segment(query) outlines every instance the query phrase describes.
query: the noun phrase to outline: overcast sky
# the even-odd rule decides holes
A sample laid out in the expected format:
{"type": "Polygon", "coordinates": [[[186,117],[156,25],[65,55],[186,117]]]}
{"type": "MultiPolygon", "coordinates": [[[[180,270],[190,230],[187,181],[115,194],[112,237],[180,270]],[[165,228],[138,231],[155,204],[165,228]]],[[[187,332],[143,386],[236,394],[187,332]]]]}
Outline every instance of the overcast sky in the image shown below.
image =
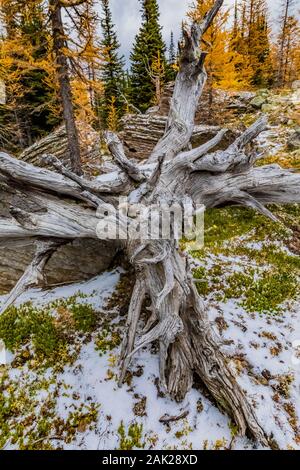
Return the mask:
{"type": "MultiPolygon", "coordinates": [[[[111,5],[114,22],[116,22],[119,39],[122,45],[122,52],[127,59],[136,34],[139,28],[141,19],[140,8],[140,4],[139,0],[111,0],[111,5]]],[[[163,32],[165,40],[169,44],[170,31],[173,30],[176,38],[178,37],[180,29],[180,24],[193,0],[157,0],[160,6],[161,18],[161,23],[163,26],[163,32]]],[[[276,18],[278,11],[280,0],[268,0],[270,11],[272,18],[276,18]]],[[[234,0],[226,0],[228,5],[234,5],[234,0]]]]}

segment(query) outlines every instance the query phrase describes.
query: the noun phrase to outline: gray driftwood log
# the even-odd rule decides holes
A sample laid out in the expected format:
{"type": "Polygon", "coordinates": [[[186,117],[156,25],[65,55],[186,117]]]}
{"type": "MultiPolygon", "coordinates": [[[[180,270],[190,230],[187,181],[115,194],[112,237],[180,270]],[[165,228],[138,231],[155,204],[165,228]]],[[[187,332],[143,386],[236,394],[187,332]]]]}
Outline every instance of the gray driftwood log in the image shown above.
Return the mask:
{"type": "MultiPolygon", "coordinates": [[[[250,144],[266,127],[268,121],[263,116],[224,150],[215,150],[227,131],[222,130],[210,141],[194,149],[189,146],[194,129],[195,112],[206,80],[205,63],[206,54],[201,49],[201,39],[222,6],[224,0],[216,0],[213,7],[202,20],[185,29],[179,71],[176,81],[165,132],[148,159],[148,166],[135,164],[128,160],[118,137],[109,131],[106,136],[107,143],[120,169],[114,173],[94,180],[79,177],[66,170],[56,158],[47,156],[57,171],[42,169],[17,160],[5,154],[0,154],[1,200],[8,210],[0,222],[0,245],[10,247],[14,244],[37,243],[37,250],[31,265],[11,295],[10,302],[27,286],[37,281],[45,264],[56,247],[75,240],[97,239],[97,225],[99,221],[99,208],[105,212],[109,203],[114,203],[116,195],[125,195],[145,205],[190,201],[194,204],[201,203],[210,208],[232,203],[254,208],[267,217],[275,218],[266,206],[270,202],[283,203],[300,202],[300,175],[275,165],[255,167],[256,154],[250,144]]],[[[124,249],[137,274],[136,284],[133,290],[121,354],[120,386],[132,358],[142,347],[158,340],[161,389],[178,400],[182,400],[192,386],[195,373],[199,376],[218,405],[230,415],[236,423],[242,436],[248,434],[265,446],[269,446],[269,439],[256,416],[254,407],[229,367],[227,359],[220,350],[219,341],[211,327],[205,306],[194,285],[189,258],[173,240],[158,241],[129,239],[124,244],[124,249]],[[139,330],[142,306],[146,298],[151,301],[151,312],[143,331],[139,330]]],[[[119,223],[131,222],[126,215],[119,217],[119,223]]]]}

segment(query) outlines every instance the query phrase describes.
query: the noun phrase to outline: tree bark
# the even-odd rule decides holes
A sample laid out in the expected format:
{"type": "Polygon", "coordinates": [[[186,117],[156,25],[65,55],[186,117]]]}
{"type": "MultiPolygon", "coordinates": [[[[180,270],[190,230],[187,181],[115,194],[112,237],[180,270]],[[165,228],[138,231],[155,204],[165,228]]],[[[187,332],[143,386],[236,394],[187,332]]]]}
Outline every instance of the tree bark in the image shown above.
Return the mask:
{"type": "Polygon", "coordinates": [[[76,125],[72,100],[72,94],[69,75],[68,61],[64,51],[66,47],[66,43],[62,17],[62,5],[60,0],[50,0],[49,4],[50,10],[50,15],[52,26],[53,44],[53,48],[56,59],[57,67],[57,74],[58,78],[60,95],[62,103],[64,119],[67,133],[72,169],[76,174],[80,175],[82,174],[79,139],[76,125]]]}
{"type": "Polygon", "coordinates": [[[281,36],[280,44],[279,59],[279,65],[278,69],[277,82],[278,86],[282,86],[284,84],[285,80],[285,63],[288,59],[289,54],[287,52],[286,55],[286,60],[284,57],[284,50],[286,42],[287,36],[287,24],[288,20],[289,12],[292,2],[292,0],[285,0],[283,17],[282,21],[281,36]]]}

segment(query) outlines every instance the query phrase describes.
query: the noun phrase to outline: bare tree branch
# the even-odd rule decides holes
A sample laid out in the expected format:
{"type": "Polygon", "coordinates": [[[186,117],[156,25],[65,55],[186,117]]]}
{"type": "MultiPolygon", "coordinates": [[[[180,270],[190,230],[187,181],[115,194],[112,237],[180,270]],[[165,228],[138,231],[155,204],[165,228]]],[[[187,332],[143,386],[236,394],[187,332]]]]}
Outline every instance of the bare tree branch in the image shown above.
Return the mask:
{"type": "Polygon", "coordinates": [[[0,315],[2,315],[8,308],[11,305],[15,302],[17,298],[21,296],[27,289],[38,286],[44,278],[43,275],[45,267],[51,257],[56,250],[66,243],[65,241],[54,240],[56,241],[36,241],[36,252],[32,261],[21,278],[11,292],[0,309],[0,315]]]}
{"type": "Polygon", "coordinates": [[[123,170],[128,174],[130,178],[136,182],[140,183],[145,181],[145,177],[142,173],[138,166],[136,165],[127,158],[124,151],[123,146],[118,136],[114,133],[108,130],[105,134],[105,139],[108,147],[119,166],[123,170]]]}

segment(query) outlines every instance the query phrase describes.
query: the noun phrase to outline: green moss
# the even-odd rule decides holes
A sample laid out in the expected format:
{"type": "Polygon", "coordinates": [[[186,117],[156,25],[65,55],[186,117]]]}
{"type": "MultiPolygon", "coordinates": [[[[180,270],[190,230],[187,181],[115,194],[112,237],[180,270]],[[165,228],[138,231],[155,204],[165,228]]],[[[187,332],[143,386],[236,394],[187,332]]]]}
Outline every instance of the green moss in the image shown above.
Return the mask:
{"type": "Polygon", "coordinates": [[[175,437],[178,439],[182,439],[183,437],[187,437],[193,431],[189,424],[188,420],[184,420],[183,426],[181,430],[180,430],[175,433],[175,437]]]}
{"type": "Polygon", "coordinates": [[[222,253],[227,256],[232,256],[235,252],[236,256],[243,256],[255,261],[259,266],[267,266],[268,264],[276,267],[281,270],[286,270],[286,269],[300,273],[300,257],[298,256],[291,255],[287,252],[282,250],[276,245],[267,243],[262,245],[261,249],[256,249],[250,248],[246,246],[241,245],[233,248],[225,248],[222,253]]]}
{"type": "MultiPolygon", "coordinates": [[[[206,252],[208,248],[216,249],[222,246],[225,241],[233,241],[239,237],[246,235],[253,241],[261,241],[267,238],[270,240],[285,240],[291,235],[290,231],[281,224],[273,222],[257,213],[251,209],[236,207],[229,207],[218,209],[210,209],[205,212],[205,246],[204,250],[195,253],[196,257],[202,256],[206,252]]],[[[286,206],[283,210],[280,206],[275,206],[270,208],[275,214],[280,216],[286,221],[288,219],[294,223],[300,220],[300,209],[298,204],[286,206]]]]}
{"type": "MultiPolygon", "coordinates": [[[[202,266],[195,270],[194,275],[200,295],[206,297],[210,296],[217,301],[226,301],[230,299],[236,299],[248,312],[271,313],[277,313],[282,311],[282,305],[285,301],[296,299],[299,293],[300,258],[291,254],[284,248],[284,244],[291,238],[291,232],[281,224],[273,223],[251,210],[235,207],[207,211],[206,218],[206,244],[203,250],[193,253],[195,258],[200,259],[202,266]],[[259,241],[259,246],[253,248],[252,244],[259,241]],[[235,271],[239,265],[240,269],[235,271]]],[[[272,211],[288,224],[297,224],[300,219],[300,206],[295,204],[284,207],[278,206],[272,207],[272,211]]]]}
{"type": "Polygon", "coordinates": [[[205,247],[211,247],[218,245],[227,240],[230,240],[243,235],[256,227],[261,220],[257,221],[258,216],[252,211],[248,209],[236,208],[224,208],[222,209],[217,209],[207,210],[205,214],[205,247]]]}
{"type": "Polygon", "coordinates": [[[79,408],[69,414],[66,424],[66,428],[71,429],[73,435],[76,431],[83,432],[88,428],[91,430],[93,426],[97,421],[98,415],[99,405],[93,404],[87,407],[86,405],[82,404],[79,407],[79,408]]]}
{"type": "Polygon", "coordinates": [[[92,305],[79,301],[87,298],[87,296],[79,292],[67,299],[59,299],[49,304],[49,309],[57,311],[58,313],[63,312],[68,313],[69,311],[70,316],[74,322],[74,326],[75,330],[85,333],[91,333],[96,329],[99,318],[99,313],[95,311],[92,305]]]}
{"type": "Polygon", "coordinates": [[[239,435],[239,429],[237,425],[232,421],[229,424],[229,428],[231,433],[231,437],[234,438],[239,435]]]}
{"type": "Polygon", "coordinates": [[[298,150],[294,151],[290,150],[286,144],[280,151],[275,154],[268,155],[265,157],[257,161],[256,166],[262,166],[272,164],[279,164],[281,167],[291,169],[289,168],[293,168],[299,170],[300,168],[300,153],[298,150]]]}
{"type": "Polygon", "coordinates": [[[143,425],[141,424],[134,423],[129,426],[127,432],[126,430],[123,421],[122,421],[118,429],[119,441],[119,450],[125,450],[142,449],[145,447],[145,443],[142,441],[143,437],[143,425]]]}
{"type": "Polygon", "coordinates": [[[58,327],[55,324],[54,319],[51,315],[49,310],[35,308],[31,303],[27,303],[18,307],[11,306],[0,318],[0,337],[4,342],[6,347],[13,352],[17,352],[21,347],[26,345],[31,342],[35,353],[42,359],[55,360],[58,353],[66,350],[66,342],[58,327]]]}
{"type": "Polygon", "coordinates": [[[87,333],[94,331],[96,327],[97,323],[97,314],[93,308],[93,307],[87,304],[75,304],[70,307],[75,323],[75,326],[77,330],[87,333]]]}
{"type": "Polygon", "coordinates": [[[257,280],[252,276],[245,274],[235,273],[227,279],[228,287],[224,289],[224,300],[235,298],[236,299],[243,299],[239,302],[248,312],[271,313],[280,313],[282,310],[281,306],[287,299],[295,299],[299,293],[299,287],[297,278],[288,272],[277,273],[271,274],[267,271],[257,280]]]}
{"type": "MultiPolygon", "coordinates": [[[[282,311],[282,304],[287,300],[291,300],[296,299],[300,292],[299,285],[298,268],[292,269],[295,263],[293,259],[291,264],[280,265],[276,267],[276,263],[266,271],[262,272],[258,269],[244,267],[243,272],[236,272],[232,273],[224,271],[223,276],[215,276],[213,272],[220,271],[215,268],[209,269],[201,268],[195,271],[195,277],[199,279],[204,281],[196,284],[200,295],[207,297],[210,294],[215,294],[216,300],[226,301],[230,299],[236,299],[248,312],[271,313],[278,313],[282,311]]],[[[276,261],[279,263],[280,256],[276,261]]],[[[282,258],[285,259],[283,253],[282,258]]]]}
{"type": "Polygon", "coordinates": [[[50,413],[45,410],[51,410],[51,416],[54,417],[55,403],[52,398],[46,399],[39,413],[35,412],[38,404],[37,397],[38,391],[47,389],[52,382],[44,379],[40,382],[36,380],[32,383],[25,384],[20,385],[19,381],[14,381],[10,380],[7,372],[3,372],[1,377],[0,400],[0,445],[1,449],[9,440],[12,444],[16,444],[20,449],[24,447],[25,437],[31,435],[31,430],[35,429],[32,439],[37,439],[37,437],[43,437],[50,428],[50,421],[49,419],[50,413]]]}
{"type": "Polygon", "coordinates": [[[207,269],[203,267],[198,268],[194,272],[194,277],[197,281],[197,287],[199,294],[205,297],[209,295],[210,293],[221,289],[222,287],[222,277],[226,271],[226,267],[219,264],[215,264],[211,269],[207,269]]]}
{"type": "Polygon", "coordinates": [[[251,270],[249,274],[241,273],[235,273],[228,277],[227,276],[226,283],[227,287],[224,288],[224,300],[231,299],[238,299],[247,294],[252,287],[254,282],[254,270],[251,270]]]}
{"type": "Polygon", "coordinates": [[[39,365],[48,366],[63,364],[70,361],[72,362],[76,357],[76,353],[69,354],[69,346],[74,345],[80,349],[82,342],[78,338],[77,332],[84,334],[92,333],[96,328],[101,319],[101,317],[90,304],[78,302],[78,297],[84,298],[79,294],[68,299],[60,299],[43,307],[36,307],[31,303],[27,303],[18,307],[12,306],[0,317],[0,338],[4,341],[6,348],[17,354],[17,360],[20,364],[31,360],[35,360],[35,366],[39,365]]]}
{"type": "Polygon", "coordinates": [[[113,350],[118,347],[121,343],[121,338],[120,334],[117,330],[115,325],[107,324],[103,325],[101,331],[97,337],[95,344],[96,344],[96,349],[99,353],[101,357],[104,354],[113,350]]]}
{"type": "Polygon", "coordinates": [[[243,306],[249,311],[263,313],[280,313],[282,310],[281,305],[287,300],[292,299],[296,299],[299,294],[299,287],[298,280],[293,275],[286,272],[278,273],[271,277],[268,273],[263,275],[261,279],[254,283],[247,293],[246,298],[243,302],[243,306]]]}
{"type": "Polygon", "coordinates": [[[68,388],[57,380],[57,373],[63,370],[64,364],[72,364],[78,356],[86,335],[90,335],[103,321],[103,317],[88,304],[82,303],[77,299],[84,297],[79,294],[68,299],[61,299],[42,307],[37,307],[29,303],[16,307],[10,307],[0,318],[0,337],[8,349],[15,353],[15,358],[10,368],[17,368],[18,372],[16,381],[9,377],[8,372],[9,368],[5,366],[0,367],[0,449],[9,442],[21,450],[45,450],[60,449],[60,441],[71,442],[78,432],[83,432],[87,429],[92,429],[97,420],[98,408],[95,404],[88,404],[80,403],[79,398],[66,419],[60,418],[57,414],[56,406],[57,396],[67,396],[68,388]],[[45,379],[42,373],[51,367],[51,379],[45,379]],[[52,441],[51,437],[56,435],[57,439],[52,441]],[[43,394],[41,399],[41,390],[48,392],[43,394]]]}

